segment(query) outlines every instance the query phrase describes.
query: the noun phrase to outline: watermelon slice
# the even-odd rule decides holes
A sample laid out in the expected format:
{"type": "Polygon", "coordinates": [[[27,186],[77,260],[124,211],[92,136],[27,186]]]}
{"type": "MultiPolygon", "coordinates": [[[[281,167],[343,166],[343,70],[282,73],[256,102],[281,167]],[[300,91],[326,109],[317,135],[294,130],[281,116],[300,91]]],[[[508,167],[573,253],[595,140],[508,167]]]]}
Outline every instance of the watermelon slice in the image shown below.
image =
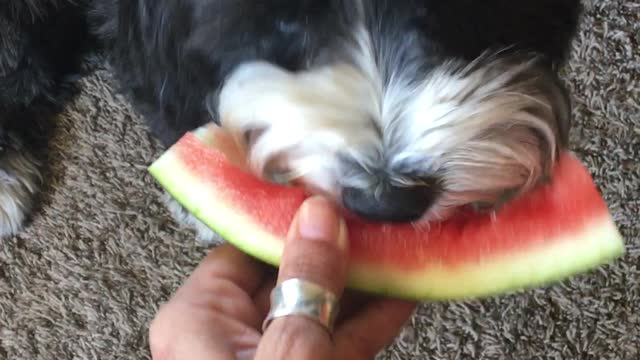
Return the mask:
{"type": "MultiPolygon", "coordinates": [[[[552,182],[508,204],[495,214],[471,214],[421,228],[408,224],[368,223],[354,218],[348,220],[351,249],[349,287],[392,297],[420,300],[448,300],[485,297],[548,284],[603,265],[624,253],[623,240],[607,208],[588,171],[571,155],[567,153],[561,156],[552,182]]],[[[233,142],[213,125],[187,134],[150,166],[149,171],[174,198],[199,219],[241,250],[272,265],[278,265],[283,251],[283,240],[296,211],[307,196],[302,188],[263,182],[245,170],[233,142]]]]}

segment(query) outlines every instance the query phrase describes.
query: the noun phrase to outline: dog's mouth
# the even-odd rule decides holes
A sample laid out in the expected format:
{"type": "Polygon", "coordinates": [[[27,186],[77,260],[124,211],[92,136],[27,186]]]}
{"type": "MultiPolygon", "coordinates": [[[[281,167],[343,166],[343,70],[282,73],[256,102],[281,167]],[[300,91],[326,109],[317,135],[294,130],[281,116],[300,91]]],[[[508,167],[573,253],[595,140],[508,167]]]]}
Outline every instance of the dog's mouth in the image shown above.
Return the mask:
{"type": "MultiPolygon", "coordinates": [[[[339,179],[330,187],[319,185],[311,175],[303,174],[291,167],[290,155],[283,153],[271,157],[262,168],[257,168],[251,164],[251,151],[259,142],[264,130],[251,130],[235,136],[236,145],[231,153],[226,153],[227,157],[236,165],[264,181],[282,186],[293,186],[303,188],[309,196],[320,195],[331,200],[337,210],[343,217],[363,222],[391,223],[396,224],[406,223],[421,228],[432,223],[449,219],[454,214],[458,213],[460,209],[449,209],[445,212],[441,210],[437,211],[428,206],[419,214],[408,219],[393,219],[359,213],[346,205],[343,198],[344,186],[339,185],[339,179]]],[[[486,207],[478,205],[478,209],[486,207]]]]}

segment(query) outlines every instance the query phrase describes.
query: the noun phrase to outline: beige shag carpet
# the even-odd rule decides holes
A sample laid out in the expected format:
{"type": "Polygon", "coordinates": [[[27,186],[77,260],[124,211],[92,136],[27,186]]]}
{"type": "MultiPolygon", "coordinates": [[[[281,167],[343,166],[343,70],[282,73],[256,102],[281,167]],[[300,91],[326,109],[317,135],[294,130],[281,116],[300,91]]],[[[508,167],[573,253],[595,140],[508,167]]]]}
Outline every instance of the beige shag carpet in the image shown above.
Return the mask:
{"type": "MultiPolygon", "coordinates": [[[[85,79],[83,93],[58,120],[58,129],[51,144],[50,177],[41,208],[36,213],[33,222],[22,235],[0,242],[0,359],[20,360],[43,359],[149,359],[146,328],[160,304],[165,301],[203,256],[207,249],[194,243],[193,234],[174,223],[161,203],[161,193],[145,168],[162,152],[125,100],[114,94],[114,84],[104,69],[85,79]]],[[[575,117],[572,146],[594,173],[627,243],[627,254],[621,261],[554,286],[486,300],[457,303],[424,304],[394,344],[379,357],[383,359],[640,359],[640,5],[639,1],[608,0],[588,2],[588,10],[565,77],[574,93],[575,117]]]]}

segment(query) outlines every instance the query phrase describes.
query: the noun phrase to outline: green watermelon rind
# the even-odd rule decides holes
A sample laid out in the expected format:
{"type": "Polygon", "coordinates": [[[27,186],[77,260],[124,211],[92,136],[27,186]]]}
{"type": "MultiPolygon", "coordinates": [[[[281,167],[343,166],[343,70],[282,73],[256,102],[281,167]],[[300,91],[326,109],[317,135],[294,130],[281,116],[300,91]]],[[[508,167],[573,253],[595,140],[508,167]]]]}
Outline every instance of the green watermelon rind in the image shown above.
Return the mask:
{"type": "MultiPolygon", "coordinates": [[[[609,213],[605,212],[584,226],[581,231],[544,247],[523,249],[519,252],[495,257],[484,262],[449,268],[432,265],[428,268],[419,270],[405,270],[365,263],[351,264],[349,283],[350,288],[376,294],[413,300],[450,300],[487,297],[547,285],[590,270],[607,263],[623,255],[624,251],[623,239],[609,213]]],[[[278,267],[283,249],[283,240],[264,229],[225,201],[223,194],[201,183],[196,176],[191,176],[178,157],[169,150],[149,167],[149,172],[171,196],[201,221],[227,241],[249,255],[278,267]]]]}

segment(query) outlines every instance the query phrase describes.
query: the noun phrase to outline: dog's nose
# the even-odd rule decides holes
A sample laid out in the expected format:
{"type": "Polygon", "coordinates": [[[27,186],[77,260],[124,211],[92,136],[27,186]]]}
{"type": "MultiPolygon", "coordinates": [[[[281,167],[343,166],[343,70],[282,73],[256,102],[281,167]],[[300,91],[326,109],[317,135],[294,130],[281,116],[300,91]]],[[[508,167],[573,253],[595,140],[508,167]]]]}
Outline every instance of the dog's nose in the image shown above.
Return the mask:
{"type": "Polygon", "coordinates": [[[402,187],[387,185],[374,191],[369,189],[364,189],[348,187],[343,189],[342,198],[343,204],[347,209],[368,220],[387,222],[407,222],[414,221],[422,217],[426,210],[432,205],[436,195],[434,191],[426,186],[412,187],[402,187]]]}

